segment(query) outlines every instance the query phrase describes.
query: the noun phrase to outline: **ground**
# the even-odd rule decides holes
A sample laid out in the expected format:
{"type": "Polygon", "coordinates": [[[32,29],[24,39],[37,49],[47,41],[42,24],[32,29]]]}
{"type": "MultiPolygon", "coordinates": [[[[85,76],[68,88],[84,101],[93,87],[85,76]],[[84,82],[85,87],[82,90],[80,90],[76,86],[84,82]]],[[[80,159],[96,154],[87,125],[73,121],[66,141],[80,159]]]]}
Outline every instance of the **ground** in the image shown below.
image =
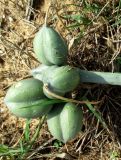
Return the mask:
{"type": "MultiPolygon", "coordinates": [[[[106,128],[95,118],[94,114],[89,111],[85,105],[83,106],[84,118],[82,131],[72,140],[65,144],[64,144],[54,139],[49,132],[45,121],[38,136],[31,149],[22,156],[22,144],[24,147],[25,139],[23,139],[26,122],[26,120],[16,117],[9,112],[3,101],[8,88],[15,82],[30,76],[29,71],[40,64],[36,58],[33,48],[33,44],[32,44],[35,34],[44,22],[45,15],[49,5],[51,4],[48,15],[47,23],[58,31],[68,43],[69,49],[68,64],[83,69],[100,71],[121,72],[120,41],[121,32],[120,23],[120,13],[121,3],[120,1],[102,0],[98,1],[92,0],[83,1],[79,0],[67,0],[63,1],[57,0],[49,1],[51,0],[19,0],[0,0],[0,39],[1,37],[0,46],[0,145],[0,159],[20,159],[21,156],[24,159],[69,159],[92,160],[116,160],[120,159],[121,125],[120,116],[121,118],[121,87],[117,86],[94,84],[81,84],[75,92],[75,98],[78,99],[82,96],[86,95],[89,100],[102,101],[99,105],[94,106],[97,111],[99,111],[107,126],[106,128]],[[19,149],[21,150],[18,157],[16,153],[19,149]]],[[[31,121],[30,128],[30,139],[34,133],[39,121],[39,119],[31,121]]]]}

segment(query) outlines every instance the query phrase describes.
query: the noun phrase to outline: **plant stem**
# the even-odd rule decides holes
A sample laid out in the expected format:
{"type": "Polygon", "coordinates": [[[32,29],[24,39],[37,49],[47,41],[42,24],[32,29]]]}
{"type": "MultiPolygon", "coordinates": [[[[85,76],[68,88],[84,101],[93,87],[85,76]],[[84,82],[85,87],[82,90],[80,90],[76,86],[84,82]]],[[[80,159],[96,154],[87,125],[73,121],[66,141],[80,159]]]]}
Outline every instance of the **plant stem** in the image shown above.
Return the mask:
{"type": "Polygon", "coordinates": [[[66,102],[70,102],[80,104],[88,104],[86,103],[93,104],[98,104],[102,101],[80,101],[76,100],[63,97],[59,95],[57,95],[50,90],[48,86],[48,84],[44,84],[44,90],[46,90],[46,93],[51,96],[58,99],[62,100],[66,102]]]}
{"type": "MultiPolygon", "coordinates": [[[[104,72],[92,71],[82,70],[78,68],[76,69],[78,70],[80,75],[81,83],[91,83],[104,84],[117,85],[121,85],[121,73],[104,72]]],[[[51,72],[53,71],[54,72],[54,65],[52,66],[48,66],[42,65],[38,67],[32,70],[31,69],[31,74],[37,79],[38,79],[44,82],[44,83],[47,82],[48,78],[48,72],[52,73],[51,72]]],[[[56,66],[55,66],[56,69],[58,67],[56,66]]]]}
{"type": "Polygon", "coordinates": [[[81,82],[88,83],[93,83],[104,84],[117,85],[121,85],[121,73],[117,73],[105,72],[101,72],[91,71],[81,70],[79,69],[80,76],[81,78],[81,82]]]}

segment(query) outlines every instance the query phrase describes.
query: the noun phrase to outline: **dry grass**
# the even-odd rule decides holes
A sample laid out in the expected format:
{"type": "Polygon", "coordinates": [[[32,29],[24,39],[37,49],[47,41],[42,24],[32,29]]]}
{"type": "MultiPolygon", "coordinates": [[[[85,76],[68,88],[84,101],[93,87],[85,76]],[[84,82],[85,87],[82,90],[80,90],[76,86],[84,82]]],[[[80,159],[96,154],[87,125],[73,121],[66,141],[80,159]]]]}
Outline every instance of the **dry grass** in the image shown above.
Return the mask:
{"type": "MultiPolygon", "coordinates": [[[[120,8],[118,12],[119,1],[98,1],[88,0],[87,3],[91,5],[94,3],[102,7],[101,9],[97,14],[86,8],[81,1],[67,0],[63,2],[58,0],[54,5],[52,4],[49,14],[48,23],[56,28],[66,39],[70,47],[70,52],[68,60],[69,64],[75,66],[85,69],[91,70],[108,71],[112,72],[115,71],[120,72],[121,68],[117,61],[117,57],[120,56],[120,42],[121,30],[119,25],[113,26],[112,25],[116,20],[117,15],[120,14],[120,8]],[[86,22],[77,27],[68,27],[76,21],[64,16],[66,15],[84,14],[86,18],[91,20],[90,23],[86,22]],[[68,5],[70,4],[77,4],[75,5],[68,5]]],[[[3,102],[4,97],[9,86],[18,80],[26,78],[29,74],[29,70],[39,64],[35,57],[33,50],[32,41],[36,31],[37,31],[39,26],[43,24],[46,11],[50,1],[48,0],[42,1],[38,0],[30,6],[30,1],[4,0],[0,0],[0,35],[1,39],[0,44],[0,143],[10,147],[19,145],[17,144],[23,134],[23,131],[25,127],[25,121],[10,114],[3,102]]],[[[121,87],[111,86],[93,85],[87,84],[89,85],[81,85],[76,93],[77,98],[80,96],[86,95],[90,99],[100,100],[105,96],[104,102],[99,106],[94,107],[101,112],[110,130],[110,132],[104,129],[92,114],[83,105],[84,111],[84,123],[83,132],[81,133],[73,140],[64,145],[63,144],[59,147],[55,147],[55,140],[51,136],[48,131],[46,124],[43,126],[39,137],[32,149],[28,154],[29,159],[61,159],[100,160],[116,160],[110,157],[117,153],[120,158],[121,128],[121,119],[120,121],[121,113],[121,87]]],[[[38,120],[33,120],[31,124],[31,135],[34,133],[38,120]]]]}

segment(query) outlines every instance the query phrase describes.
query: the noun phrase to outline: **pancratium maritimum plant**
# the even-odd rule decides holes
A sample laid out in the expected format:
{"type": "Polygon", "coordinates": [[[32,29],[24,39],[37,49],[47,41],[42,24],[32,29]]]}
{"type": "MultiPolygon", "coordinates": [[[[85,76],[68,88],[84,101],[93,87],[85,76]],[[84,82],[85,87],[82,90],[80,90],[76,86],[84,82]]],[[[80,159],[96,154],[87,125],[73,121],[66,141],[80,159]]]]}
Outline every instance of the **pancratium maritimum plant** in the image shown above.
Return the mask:
{"type": "Polygon", "coordinates": [[[83,122],[83,118],[82,110],[81,106],[76,104],[88,103],[92,102],[82,102],[64,97],[63,96],[67,93],[71,92],[77,88],[81,83],[93,83],[104,84],[117,85],[121,85],[121,74],[119,73],[102,72],[90,71],[83,70],[67,65],[68,48],[65,42],[58,32],[44,24],[39,31],[35,36],[33,43],[35,53],[38,59],[42,64],[37,68],[32,70],[31,73],[34,78],[23,80],[16,83],[11,86],[6,95],[4,100],[10,111],[14,114],[19,117],[28,118],[35,118],[40,117],[47,114],[47,121],[49,129],[53,136],[58,139],[64,142],[64,143],[71,139],[75,137],[76,135],[81,129],[83,122]]]}

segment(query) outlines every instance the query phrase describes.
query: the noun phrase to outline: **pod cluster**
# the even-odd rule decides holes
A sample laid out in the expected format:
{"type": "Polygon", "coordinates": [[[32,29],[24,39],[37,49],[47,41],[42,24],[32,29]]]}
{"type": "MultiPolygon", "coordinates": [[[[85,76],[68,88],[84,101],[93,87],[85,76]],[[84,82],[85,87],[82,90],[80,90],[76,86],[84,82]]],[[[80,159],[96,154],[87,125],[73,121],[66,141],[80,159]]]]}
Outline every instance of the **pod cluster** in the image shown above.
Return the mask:
{"type": "Polygon", "coordinates": [[[47,121],[48,127],[52,135],[59,140],[65,143],[69,140],[75,137],[79,131],[81,131],[82,126],[83,122],[82,123],[83,116],[81,107],[75,104],[71,103],[67,103],[57,104],[51,105],[50,101],[55,98],[49,93],[53,93],[59,96],[64,96],[66,93],[71,92],[76,89],[80,82],[80,75],[77,68],[74,68],[68,65],[67,66],[68,47],[62,37],[53,28],[43,25],[40,29],[35,36],[33,44],[34,51],[38,59],[42,64],[38,67],[30,71],[34,78],[25,79],[17,82],[10,87],[5,97],[4,101],[7,106],[11,112],[15,115],[19,117],[28,118],[36,118],[47,114],[47,121]],[[44,87],[45,85],[49,88],[44,87]],[[50,92],[48,93],[48,88],[50,92]]]}

